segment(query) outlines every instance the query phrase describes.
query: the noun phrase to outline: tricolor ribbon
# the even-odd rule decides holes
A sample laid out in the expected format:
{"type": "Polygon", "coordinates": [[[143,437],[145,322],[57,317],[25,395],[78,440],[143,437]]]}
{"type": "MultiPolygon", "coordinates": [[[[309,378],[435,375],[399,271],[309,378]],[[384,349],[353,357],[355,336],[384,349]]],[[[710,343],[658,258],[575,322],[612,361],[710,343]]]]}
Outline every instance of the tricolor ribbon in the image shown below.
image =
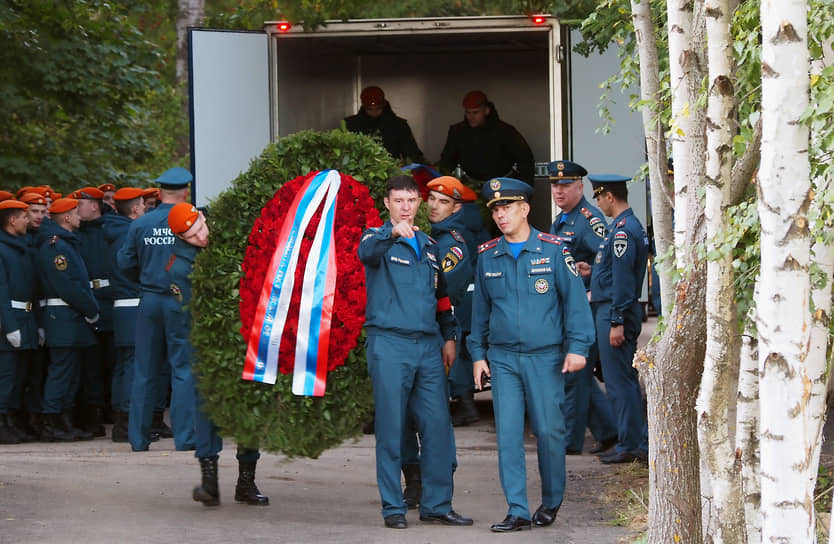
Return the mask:
{"type": "Polygon", "coordinates": [[[278,373],[281,340],[284,332],[298,264],[302,236],[324,200],[324,205],[311,249],[306,262],[301,292],[292,392],[297,395],[323,396],[325,392],[329,338],[336,278],[336,268],[334,235],[335,203],[340,184],[340,174],[333,170],[326,170],[310,175],[296,195],[279,234],[277,242],[261,292],[249,337],[243,379],[274,384],[278,373]]]}

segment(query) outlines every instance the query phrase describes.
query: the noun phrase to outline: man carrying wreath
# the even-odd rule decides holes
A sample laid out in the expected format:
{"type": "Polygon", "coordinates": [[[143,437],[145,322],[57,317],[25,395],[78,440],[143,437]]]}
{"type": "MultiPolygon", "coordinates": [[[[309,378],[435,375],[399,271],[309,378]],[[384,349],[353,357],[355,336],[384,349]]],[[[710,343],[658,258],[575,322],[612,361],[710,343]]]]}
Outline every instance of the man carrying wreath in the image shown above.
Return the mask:
{"type": "Polygon", "coordinates": [[[377,479],[386,528],[407,529],[406,513],[407,507],[403,499],[400,475],[403,428],[407,411],[412,415],[423,438],[421,462],[423,489],[420,504],[420,521],[453,525],[472,525],[472,519],[461,516],[452,509],[454,448],[451,433],[435,431],[450,428],[445,370],[454,362],[457,324],[453,315],[440,265],[436,243],[413,224],[420,202],[419,186],[412,177],[401,175],[389,179],[384,204],[390,213],[390,219],[383,226],[364,231],[357,254],[365,267],[367,291],[366,321],[367,341],[367,363],[374,390],[377,479]]]}

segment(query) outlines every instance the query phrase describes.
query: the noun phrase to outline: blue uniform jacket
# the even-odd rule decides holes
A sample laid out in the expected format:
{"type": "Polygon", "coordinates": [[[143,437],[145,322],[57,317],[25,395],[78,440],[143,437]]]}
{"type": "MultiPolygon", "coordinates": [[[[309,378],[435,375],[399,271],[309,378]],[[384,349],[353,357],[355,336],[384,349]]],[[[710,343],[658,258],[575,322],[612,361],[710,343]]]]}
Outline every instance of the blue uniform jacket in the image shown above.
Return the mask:
{"type": "MultiPolygon", "coordinates": [[[[558,236],[567,246],[576,261],[593,265],[595,257],[606,233],[606,224],[604,216],[600,210],[589,203],[584,196],[570,212],[563,212],[551,226],[550,233],[558,236]]],[[[582,279],[587,291],[590,290],[590,276],[582,279]]]]}
{"type": "Polygon", "coordinates": [[[593,302],[611,302],[610,323],[619,325],[624,323],[624,313],[633,305],[638,303],[647,266],[648,248],[648,238],[642,226],[630,207],[617,216],[609,226],[608,235],[600,246],[592,272],[591,289],[593,302]]]}
{"type": "Polygon", "coordinates": [[[90,287],[87,269],[79,251],[80,241],[77,235],[64,229],[53,222],[44,222],[39,230],[39,236],[43,241],[38,251],[37,266],[40,274],[44,299],[62,299],[67,305],[47,305],[44,309],[43,321],[49,347],[84,347],[94,345],[96,341],[93,328],[83,318],[92,318],[99,314],[99,307],[90,287]]]}
{"type": "Polygon", "coordinates": [[[178,238],[175,243],[173,249],[173,255],[168,264],[168,271],[170,275],[172,283],[178,288],[181,294],[179,298],[183,305],[188,304],[192,297],[192,281],[190,277],[193,267],[194,261],[201,248],[192,245],[178,238]]]}
{"type": "Polygon", "coordinates": [[[595,338],[593,321],[585,290],[576,270],[575,263],[567,247],[554,236],[531,228],[531,233],[516,261],[504,236],[482,244],[478,260],[473,301],[472,328],[467,343],[473,361],[486,360],[487,350],[492,347],[519,353],[570,353],[586,356],[595,338]]]}
{"type": "Polygon", "coordinates": [[[81,241],[80,252],[88,272],[94,296],[98,302],[100,310],[100,319],[96,324],[98,331],[112,331],[112,309],[114,300],[112,286],[112,266],[109,257],[108,245],[104,228],[104,216],[91,221],[82,221],[77,233],[81,241]]]}
{"type": "Polygon", "coordinates": [[[117,261],[120,271],[131,279],[138,280],[142,291],[163,294],[172,294],[171,279],[166,268],[168,264],[176,237],[171,233],[167,220],[172,204],[160,204],[156,208],[133,221],[130,226],[124,242],[117,255],[117,261]]]}
{"type": "Polygon", "coordinates": [[[474,253],[470,249],[466,236],[472,237],[471,233],[467,231],[464,222],[464,213],[462,209],[442,221],[432,224],[432,237],[436,240],[441,269],[444,276],[448,295],[454,308],[455,316],[463,332],[468,332],[470,328],[471,317],[472,291],[469,287],[474,283],[475,261],[474,253]]]}
{"type": "MultiPolygon", "coordinates": [[[[108,258],[111,264],[111,279],[112,295],[114,300],[135,299],[142,297],[138,282],[132,280],[118,268],[116,257],[125,239],[132,220],[126,217],[115,214],[107,214],[103,218],[105,237],[108,243],[108,258]]],[[[136,318],[138,311],[138,303],[134,306],[124,306],[113,309],[113,319],[114,339],[117,346],[135,346],[136,332],[136,318]]]]}
{"type": "Polygon", "coordinates": [[[439,332],[445,340],[454,339],[456,335],[457,322],[450,311],[438,312],[437,301],[447,296],[444,278],[440,271],[438,251],[435,241],[422,232],[416,232],[421,255],[419,259],[405,238],[391,238],[392,224],[388,220],[383,226],[366,230],[358,248],[358,257],[365,267],[367,298],[365,327],[370,335],[379,329],[410,337],[418,335],[436,336],[439,332]]]}
{"type": "Polygon", "coordinates": [[[24,236],[15,237],[0,229],[0,332],[0,351],[11,351],[17,349],[36,349],[38,340],[35,312],[38,307],[37,281],[33,281],[35,274],[33,256],[24,236]],[[6,334],[20,330],[21,344],[19,348],[15,348],[7,341],[6,334]],[[27,309],[12,308],[12,301],[29,304],[27,309]]]}

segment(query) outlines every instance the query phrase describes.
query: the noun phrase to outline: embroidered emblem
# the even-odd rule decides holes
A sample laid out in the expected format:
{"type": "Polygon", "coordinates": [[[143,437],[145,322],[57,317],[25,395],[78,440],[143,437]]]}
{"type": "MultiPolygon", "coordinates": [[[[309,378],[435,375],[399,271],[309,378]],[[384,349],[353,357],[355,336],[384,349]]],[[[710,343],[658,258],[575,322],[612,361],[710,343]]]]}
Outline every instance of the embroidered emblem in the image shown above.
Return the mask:
{"type": "Polygon", "coordinates": [[[501,184],[500,180],[496,179],[494,179],[490,181],[490,189],[493,191],[497,191],[501,188],[501,184]]]}
{"type": "Polygon", "coordinates": [[[598,237],[603,238],[605,237],[606,229],[605,224],[599,217],[594,217],[590,219],[589,223],[593,231],[598,237]]]}
{"type": "Polygon", "coordinates": [[[68,261],[64,255],[57,255],[53,261],[57,271],[63,271],[67,270],[68,265],[68,261]]]}
{"type": "Polygon", "coordinates": [[[578,276],[578,272],[575,261],[573,257],[568,248],[563,248],[563,255],[564,261],[567,266],[571,272],[574,276],[578,276]]]}
{"type": "Polygon", "coordinates": [[[558,163],[557,161],[557,169],[560,170],[560,171],[565,169],[565,166],[563,162],[559,161],[558,163]]]}
{"type": "Polygon", "coordinates": [[[543,278],[538,278],[535,282],[534,286],[537,293],[542,294],[546,293],[549,289],[549,284],[547,280],[543,278]]]}
{"type": "Polygon", "coordinates": [[[613,250],[614,254],[617,258],[621,258],[626,252],[628,243],[627,236],[625,233],[617,233],[613,242],[613,250]],[[622,234],[624,236],[619,236],[622,234]]]}
{"type": "Polygon", "coordinates": [[[462,260],[464,256],[462,249],[456,246],[452,246],[449,251],[453,253],[457,256],[459,260],[462,260]]]}
{"type": "Polygon", "coordinates": [[[179,286],[173,283],[171,284],[170,285],[170,290],[175,299],[179,302],[183,302],[182,292],[179,286]]]}
{"type": "Polygon", "coordinates": [[[460,251],[459,248],[454,247],[444,256],[442,263],[442,269],[445,274],[453,270],[462,259],[462,254],[459,256],[460,251]],[[453,251],[457,249],[457,252],[453,251]]]}

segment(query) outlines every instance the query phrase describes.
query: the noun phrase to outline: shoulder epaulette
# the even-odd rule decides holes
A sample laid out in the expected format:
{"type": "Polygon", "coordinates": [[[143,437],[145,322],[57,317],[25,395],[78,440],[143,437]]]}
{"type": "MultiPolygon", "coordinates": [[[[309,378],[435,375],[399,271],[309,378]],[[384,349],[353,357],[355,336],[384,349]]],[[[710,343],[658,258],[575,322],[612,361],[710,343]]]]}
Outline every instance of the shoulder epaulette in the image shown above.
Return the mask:
{"type": "Polygon", "coordinates": [[[465,243],[465,239],[455,230],[450,230],[449,232],[452,237],[457,241],[461,243],[465,243]]]}
{"type": "Polygon", "coordinates": [[[585,207],[581,207],[580,211],[585,218],[589,220],[590,220],[593,215],[592,212],[585,207]]]}
{"type": "Polygon", "coordinates": [[[494,247],[498,244],[500,237],[497,237],[493,239],[483,243],[478,246],[478,254],[482,253],[485,251],[494,247]]]}
{"type": "Polygon", "coordinates": [[[547,233],[540,232],[537,236],[540,240],[551,243],[557,245],[561,245],[562,243],[560,237],[547,233]]]}
{"type": "Polygon", "coordinates": [[[54,235],[50,238],[49,242],[49,246],[54,246],[57,242],[59,240],[59,236],[58,235],[54,235]]]}
{"type": "Polygon", "coordinates": [[[627,217],[626,219],[625,217],[619,221],[616,225],[615,228],[619,228],[623,226],[625,226],[627,217]]]}
{"type": "Polygon", "coordinates": [[[428,235],[427,234],[428,241],[435,245],[437,244],[437,243],[435,239],[428,235]]]}

